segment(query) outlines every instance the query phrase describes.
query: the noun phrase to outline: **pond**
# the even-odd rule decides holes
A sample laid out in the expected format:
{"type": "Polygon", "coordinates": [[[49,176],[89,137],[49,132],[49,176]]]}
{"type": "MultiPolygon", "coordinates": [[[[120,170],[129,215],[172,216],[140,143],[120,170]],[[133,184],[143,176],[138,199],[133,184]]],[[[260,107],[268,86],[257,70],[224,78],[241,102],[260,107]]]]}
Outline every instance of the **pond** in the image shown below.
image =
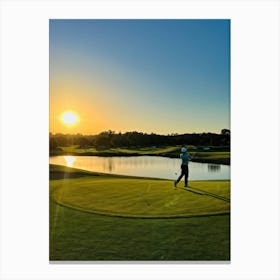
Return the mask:
{"type": "MultiPolygon", "coordinates": [[[[52,156],[49,160],[50,164],[62,165],[86,170],[90,171],[106,173],[124,175],[145,177],[169,179],[175,180],[180,174],[181,159],[177,159],[157,156],[142,156],[120,157],[81,156],[52,156]]],[[[230,180],[230,166],[218,164],[214,164],[191,162],[189,164],[189,180],[230,180]]]]}

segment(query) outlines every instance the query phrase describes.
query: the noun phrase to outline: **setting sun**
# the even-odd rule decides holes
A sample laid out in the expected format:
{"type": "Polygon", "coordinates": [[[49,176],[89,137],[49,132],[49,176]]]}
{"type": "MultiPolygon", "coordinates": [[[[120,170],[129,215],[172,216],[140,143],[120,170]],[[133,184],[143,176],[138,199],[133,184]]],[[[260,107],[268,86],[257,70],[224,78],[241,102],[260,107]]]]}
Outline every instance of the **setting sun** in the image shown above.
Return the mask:
{"type": "Polygon", "coordinates": [[[77,114],[73,112],[69,111],[65,112],[61,115],[61,121],[65,124],[71,126],[69,125],[73,125],[76,124],[79,120],[79,118],[77,114]]]}

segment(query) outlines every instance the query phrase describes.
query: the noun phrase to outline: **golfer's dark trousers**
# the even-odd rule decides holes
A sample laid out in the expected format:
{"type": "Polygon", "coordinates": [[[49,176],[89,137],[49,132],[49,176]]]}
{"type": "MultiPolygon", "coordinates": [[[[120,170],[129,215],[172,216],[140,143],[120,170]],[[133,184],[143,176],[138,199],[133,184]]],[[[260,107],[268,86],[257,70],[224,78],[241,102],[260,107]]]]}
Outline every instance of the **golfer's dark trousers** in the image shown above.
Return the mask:
{"type": "Polygon", "coordinates": [[[183,178],[181,177],[185,176],[185,185],[189,184],[188,183],[188,178],[189,172],[188,165],[183,165],[182,163],[181,168],[181,173],[178,179],[177,178],[177,183],[179,183],[179,181],[183,178]]]}

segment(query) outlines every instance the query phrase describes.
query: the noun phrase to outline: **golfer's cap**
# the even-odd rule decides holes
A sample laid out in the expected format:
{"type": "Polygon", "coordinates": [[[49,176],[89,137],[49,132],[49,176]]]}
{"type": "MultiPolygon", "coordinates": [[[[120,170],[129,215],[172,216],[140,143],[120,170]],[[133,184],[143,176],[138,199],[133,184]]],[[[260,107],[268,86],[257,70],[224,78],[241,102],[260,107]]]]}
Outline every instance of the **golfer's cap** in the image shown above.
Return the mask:
{"type": "Polygon", "coordinates": [[[187,151],[187,148],[183,147],[181,148],[181,152],[183,152],[183,153],[187,151]]]}

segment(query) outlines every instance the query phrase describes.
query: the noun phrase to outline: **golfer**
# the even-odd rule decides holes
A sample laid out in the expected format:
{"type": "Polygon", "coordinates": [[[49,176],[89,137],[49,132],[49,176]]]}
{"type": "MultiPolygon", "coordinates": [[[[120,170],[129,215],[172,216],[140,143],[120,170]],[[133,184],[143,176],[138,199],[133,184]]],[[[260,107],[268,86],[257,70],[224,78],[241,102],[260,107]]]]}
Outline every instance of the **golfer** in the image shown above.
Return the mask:
{"type": "Polygon", "coordinates": [[[188,177],[189,173],[188,164],[190,159],[191,161],[191,157],[190,154],[187,153],[187,148],[183,147],[182,146],[180,157],[182,160],[181,169],[181,173],[177,180],[175,180],[174,185],[175,190],[177,186],[177,185],[182,178],[184,175],[185,177],[185,183],[184,187],[188,187],[188,177]]]}

